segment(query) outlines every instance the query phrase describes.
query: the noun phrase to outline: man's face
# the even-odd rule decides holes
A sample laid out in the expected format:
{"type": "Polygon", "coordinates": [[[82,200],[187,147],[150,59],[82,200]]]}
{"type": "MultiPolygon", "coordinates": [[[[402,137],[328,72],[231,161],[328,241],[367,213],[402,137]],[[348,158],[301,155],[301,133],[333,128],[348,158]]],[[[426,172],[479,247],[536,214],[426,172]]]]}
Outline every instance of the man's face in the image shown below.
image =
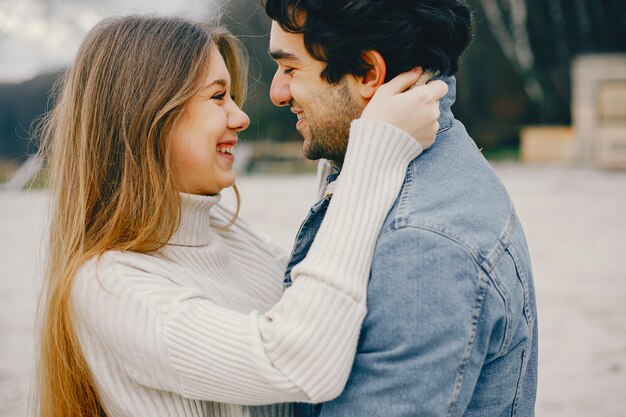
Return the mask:
{"type": "Polygon", "coordinates": [[[290,106],[292,112],[297,115],[296,128],[304,138],[303,151],[305,157],[313,160],[323,158],[342,163],[346,152],[351,121],[359,117],[364,107],[356,97],[354,77],[345,76],[338,84],[330,84],[320,77],[325,64],[312,58],[306,50],[302,34],[294,34],[283,31],[277,23],[273,21],[270,36],[270,53],[277,63],[278,67],[271,84],[270,95],[272,102],[277,106],[290,106]]]}

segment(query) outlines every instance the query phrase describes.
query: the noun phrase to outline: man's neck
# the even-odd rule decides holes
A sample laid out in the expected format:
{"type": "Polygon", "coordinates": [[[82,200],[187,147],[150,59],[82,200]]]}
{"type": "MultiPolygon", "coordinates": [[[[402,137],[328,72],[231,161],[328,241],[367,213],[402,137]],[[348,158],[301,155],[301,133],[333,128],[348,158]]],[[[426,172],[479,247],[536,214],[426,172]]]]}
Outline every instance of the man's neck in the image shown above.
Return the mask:
{"type": "Polygon", "coordinates": [[[335,161],[329,160],[329,162],[334,169],[338,172],[341,172],[343,161],[335,161]]]}

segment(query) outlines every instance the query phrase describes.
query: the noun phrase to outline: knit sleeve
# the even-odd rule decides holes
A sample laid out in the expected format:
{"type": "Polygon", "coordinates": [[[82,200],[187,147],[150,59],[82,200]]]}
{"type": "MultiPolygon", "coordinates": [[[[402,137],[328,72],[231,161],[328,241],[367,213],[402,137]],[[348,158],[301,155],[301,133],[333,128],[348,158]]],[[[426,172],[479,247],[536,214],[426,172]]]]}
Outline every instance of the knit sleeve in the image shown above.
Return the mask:
{"type": "MultiPolygon", "coordinates": [[[[165,363],[149,375],[142,373],[147,367],[135,370],[141,382],[162,389],[173,390],[185,397],[218,402],[251,405],[298,401],[315,403],[329,400],[339,395],[346,383],[355,354],[360,327],[366,312],[365,294],[375,243],[385,218],[400,190],[408,165],[421,151],[419,144],[403,131],[387,124],[368,120],[357,120],[352,125],[346,159],[325,219],[306,259],[292,270],[294,283],[275,306],[263,313],[255,312],[244,314],[219,306],[207,299],[163,281],[160,296],[169,293],[176,301],[176,307],[168,315],[155,320],[149,307],[133,321],[148,316],[158,335],[148,346],[141,347],[141,339],[131,343],[121,340],[115,344],[120,351],[115,354],[124,360],[124,349],[145,349],[147,352],[128,352],[126,357],[146,359],[147,355],[165,363]]],[[[134,338],[134,332],[127,333],[134,338]]]]}
{"type": "Polygon", "coordinates": [[[174,364],[179,374],[185,395],[219,401],[252,404],[292,401],[318,402],[330,400],[340,394],[347,380],[355,352],[361,323],[366,312],[365,302],[366,286],[375,243],[383,222],[402,185],[408,165],[421,151],[419,144],[404,132],[390,125],[367,120],[353,121],[346,158],[338,184],[324,221],[306,259],[292,271],[294,284],[277,304],[264,314],[253,313],[242,315],[200,300],[192,300],[167,324],[165,333],[174,364]]]}

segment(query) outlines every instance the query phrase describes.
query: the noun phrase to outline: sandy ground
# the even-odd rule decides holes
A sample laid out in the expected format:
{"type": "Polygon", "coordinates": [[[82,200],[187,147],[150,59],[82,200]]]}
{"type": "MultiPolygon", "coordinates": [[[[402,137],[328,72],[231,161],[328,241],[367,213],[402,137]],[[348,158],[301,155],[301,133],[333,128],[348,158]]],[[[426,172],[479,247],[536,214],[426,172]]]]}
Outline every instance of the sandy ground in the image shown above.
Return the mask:
{"type": "MultiPolygon", "coordinates": [[[[539,308],[540,350],[539,389],[537,407],[537,417],[626,417],[626,173],[605,172],[579,169],[563,169],[502,164],[495,166],[510,192],[526,230],[534,266],[539,308]]],[[[33,317],[41,262],[40,245],[46,208],[46,192],[37,191],[17,194],[0,194],[0,417],[27,416],[28,393],[33,371],[33,317]]],[[[273,177],[244,177],[239,181],[244,200],[242,214],[250,222],[288,249],[314,194],[312,176],[273,177]]]]}

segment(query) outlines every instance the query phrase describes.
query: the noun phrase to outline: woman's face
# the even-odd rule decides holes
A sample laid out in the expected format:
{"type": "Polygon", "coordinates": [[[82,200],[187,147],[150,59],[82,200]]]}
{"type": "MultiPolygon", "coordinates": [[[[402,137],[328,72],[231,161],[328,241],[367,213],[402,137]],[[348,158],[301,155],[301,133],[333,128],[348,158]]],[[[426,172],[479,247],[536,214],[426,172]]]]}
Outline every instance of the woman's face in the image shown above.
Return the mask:
{"type": "Polygon", "coordinates": [[[179,191],[192,194],[213,195],[234,184],[235,179],[233,149],[237,142],[237,133],[246,129],[250,122],[249,118],[235,103],[231,97],[231,79],[223,59],[217,47],[213,46],[210,53],[210,64],[207,78],[204,86],[187,104],[181,120],[174,130],[172,136],[172,158],[174,173],[180,185],[179,191]]]}

